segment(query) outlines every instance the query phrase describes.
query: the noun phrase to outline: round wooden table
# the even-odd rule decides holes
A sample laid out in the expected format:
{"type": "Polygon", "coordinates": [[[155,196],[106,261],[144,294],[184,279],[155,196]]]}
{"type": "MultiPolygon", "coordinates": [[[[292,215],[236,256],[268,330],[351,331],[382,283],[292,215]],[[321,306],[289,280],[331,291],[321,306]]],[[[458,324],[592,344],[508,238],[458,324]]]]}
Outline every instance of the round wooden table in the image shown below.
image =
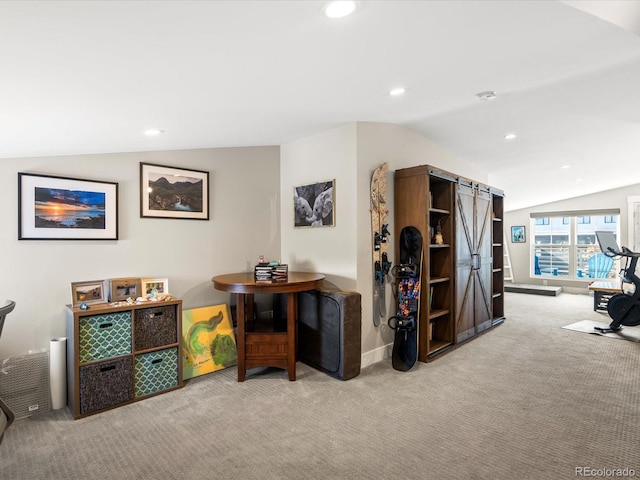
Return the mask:
{"type": "Polygon", "coordinates": [[[315,273],[299,272],[289,272],[287,280],[269,281],[255,281],[254,272],[243,272],[216,276],[212,278],[214,288],[218,290],[237,294],[237,318],[238,382],[244,381],[247,369],[258,366],[273,366],[287,369],[289,380],[296,381],[296,359],[297,317],[298,310],[297,299],[297,293],[321,288],[325,275],[315,273]],[[287,332],[259,332],[247,331],[247,325],[252,323],[254,312],[254,294],[287,294],[287,332]]]}

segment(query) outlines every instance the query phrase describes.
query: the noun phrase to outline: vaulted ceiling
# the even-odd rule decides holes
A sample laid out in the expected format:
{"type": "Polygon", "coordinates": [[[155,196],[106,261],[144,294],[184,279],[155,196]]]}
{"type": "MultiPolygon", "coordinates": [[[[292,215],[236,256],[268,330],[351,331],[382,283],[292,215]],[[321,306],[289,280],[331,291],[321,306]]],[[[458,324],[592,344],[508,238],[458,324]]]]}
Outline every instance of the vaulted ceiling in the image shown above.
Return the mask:
{"type": "Polygon", "coordinates": [[[510,210],[640,182],[640,19],[640,2],[534,1],[360,1],[354,15],[334,21],[322,16],[323,1],[0,1],[0,158],[282,144],[349,122],[360,121],[399,123],[410,127],[459,156],[488,170],[490,183],[507,191],[506,204],[510,210]],[[163,129],[164,134],[148,138],[140,133],[147,128],[163,129]],[[405,95],[392,97],[388,90],[398,86],[406,87],[405,95]],[[481,100],[478,92],[496,91],[494,100],[481,100]],[[514,140],[504,140],[507,133],[518,134],[514,140]]]}

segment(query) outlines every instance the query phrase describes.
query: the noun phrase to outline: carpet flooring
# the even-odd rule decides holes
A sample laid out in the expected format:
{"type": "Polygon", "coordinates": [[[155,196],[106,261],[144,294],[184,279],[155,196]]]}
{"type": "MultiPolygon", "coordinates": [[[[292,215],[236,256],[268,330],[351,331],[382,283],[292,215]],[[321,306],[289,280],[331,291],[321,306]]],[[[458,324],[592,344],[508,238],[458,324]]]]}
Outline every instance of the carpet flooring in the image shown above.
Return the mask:
{"type": "Polygon", "coordinates": [[[506,322],[429,364],[419,363],[408,372],[394,371],[388,359],[364,368],[359,376],[344,383],[298,362],[298,381],[290,382],[282,369],[252,369],[244,383],[238,383],[234,368],[192,379],[185,388],[79,420],[73,420],[67,409],[36,415],[13,423],[0,446],[0,479],[9,480],[223,479],[227,480],[326,479],[493,480],[558,480],[588,477],[607,478],[640,478],[640,344],[581,334],[561,327],[584,320],[607,322],[603,315],[593,311],[591,296],[563,294],[554,297],[509,293],[505,295],[506,322]]]}
{"type": "Polygon", "coordinates": [[[609,338],[625,340],[640,343],[640,327],[624,327],[620,330],[615,332],[610,332],[604,333],[595,329],[595,327],[605,327],[609,325],[611,319],[603,321],[585,320],[567,325],[562,328],[579,332],[600,335],[609,338]]]}

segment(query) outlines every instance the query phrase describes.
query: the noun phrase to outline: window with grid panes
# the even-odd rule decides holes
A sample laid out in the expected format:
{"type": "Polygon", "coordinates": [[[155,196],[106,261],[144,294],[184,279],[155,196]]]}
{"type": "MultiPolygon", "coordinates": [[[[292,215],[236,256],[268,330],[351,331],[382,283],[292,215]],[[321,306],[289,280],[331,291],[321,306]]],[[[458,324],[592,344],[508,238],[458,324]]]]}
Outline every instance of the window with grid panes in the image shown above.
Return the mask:
{"type": "MultiPolygon", "coordinates": [[[[531,224],[533,256],[531,267],[533,276],[543,276],[560,277],[566,279],[583,279],[593,281],[594,277],[588,267],[589,258],[600,252],[595,231],[610,231],[619,236],[618,227],[619,211],[605,214],[596,214],[599,212],[563,212],[559,214],[542,214],[545,216],[533,216],[531,224]],[[536,256],[539,269],[534,268],[536,256]]],[[[608,273],[608,278],[614,278],[618,269],[618,261],[608,273]]]]}

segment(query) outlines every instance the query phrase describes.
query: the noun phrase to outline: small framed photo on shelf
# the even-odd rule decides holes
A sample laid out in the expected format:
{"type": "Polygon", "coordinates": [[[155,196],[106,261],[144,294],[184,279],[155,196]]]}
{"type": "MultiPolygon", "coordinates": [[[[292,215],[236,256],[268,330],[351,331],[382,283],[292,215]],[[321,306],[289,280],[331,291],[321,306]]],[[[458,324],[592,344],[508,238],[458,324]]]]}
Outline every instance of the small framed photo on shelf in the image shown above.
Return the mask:
{"type": "Polygon", "coordinates": [[[72,306],[77,307],[84,303],[86,305],[107,303],[107,297],[105,280],[94,280],[96,281],[74,282],[71,283],[72,297],[72,306]]]}
{"type": "Polygon", "coordinates": [[[142,294],[140,278],[117,278],[109,280],[109,301],[114,302],[125,301],[129,298],[135,299],[143,295],[142,294]]]}
{"type": "Polygon", "coordinates": [[[141,296],[150,297],[154,297],[160,294],[169,294],[168,278],[141,278],[141,296]]]}
{"type": "Polygon", "coordinates": [[[525,226],[512,226],[511,229],[511,239],[512,243],[526,243],[525,226]]]}

